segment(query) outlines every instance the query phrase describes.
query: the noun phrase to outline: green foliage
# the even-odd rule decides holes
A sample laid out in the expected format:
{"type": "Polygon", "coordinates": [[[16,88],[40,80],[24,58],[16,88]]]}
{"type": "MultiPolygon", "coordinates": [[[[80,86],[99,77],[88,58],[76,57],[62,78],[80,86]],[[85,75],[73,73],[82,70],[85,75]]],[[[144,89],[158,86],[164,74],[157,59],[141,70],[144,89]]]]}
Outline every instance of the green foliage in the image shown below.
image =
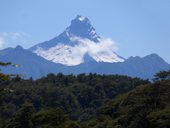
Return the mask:
{"type": "MultiPolygon", "coordinates": [[[[0,73],[0,81],[4,80],[8,80],[12,77],[18,76],[19,75],[9,74],[0,73]]],[[[6,67],[7,66],[19,67],[21,65],[15,64],[10,63],[12,62],[1,62],[0,60],[0,66],[6,67]]],[[[1,72],[1,68],[0,70],[1,72]]]]}
{"type": "MultiPolygon", "coordinates": [[[[9,80],[11,75],[7,75],[3,73],[0,72],[0,82],[1,82],[9,80]]],[[[9,90],[6,88],[1,88],[0,86],[0,97],[2,93],[6,93],[11,92],[13,91],[9,89],[9,90]]],[[[8,63],[2,62],[0,60],[0,66],[8,66],[13,64],[10,62],[6,62],[8,63]]],[[[1,68],[0,70],[1,72],[1,68]]]]}
{"type": "Polygon", "coordinates": [[[148,118],[150,123],[150,127],[155,128],[157,127],[162,128],[170,127],[170,106],[168,106],[163,109],[159,109],[161,110],[154,111],[149,114],[147,118],[148,118]]]}
{"type": "Polygon", "coordinates": [[[170,79],[170,70],[168,71],[162,71],[158,73],[156,73],[154,80],[157,81],[157,80],[161,80],[170,79]]]}
{"type": "Polygon", "coordinates": [[[5,62],[0,62],[0,66],[8,66],[13,64],[11,62],[3,63],[5,62]]]}
{"type": "Polygon", "coordinates": [[[126,76],[114,75],[80,74],[76,76],[72,75],[64,75],[60,73],[56,75],[52,74],[47,75],[47,76],[37,80],[30,79],[24,80],[17,76],[9,80],[4,80],[0,81],[0,86],[5,89],[0,97],[0,128],[168,128],[170,120],[170,81],[168,77],[164,79],[160,79],[154,83],[150,83],[148,80],[144,80],[137,78],[133,78],[126,76]]]}
{"type": "MultiPolygon", "coordinates": [[[[67,125],[61,127],[79,127],[79,123],[74,122],[79,121],[81,122],[89,120],[95,117],[97,112],[96,110],[101,106],[118,95],[129,91],[142,84],[150,83],[146,80],[142,80],[138,78],[132,78],[125,76],[112,75],[104,76],[106,75],[88,74],[90,75],[81,74],[76,76],[70,75],[64,75],[60,73],[56,75],[52,74],[46,75],[48,76],[37,80],[30,79],[28,80],[24,80],[17,76],[13,78],[4,84],[5,80],[1,83],[2,88],[7,88],[13,93],[4,93],[0,98],[1,109],[0,114],[1,119],[5,120],[6,123],[11,125],[20,120],[22,118],[18,118],[18,115],[22,117],[23,107],[20,107],[27,101],[32,103],[36,111],[35,115],[29,115],[38,118],[33,118],[33,124],[38,127],[46,127],[46,125],[58,127],[57,121],[53,122],[54,118],[59,119],[63,119],[60,117],[68,117],[66,123],[67,125]],[[7,111],[6,107],[10,104],[14,107],[7,111]],[[63,112],[57,114],[53,114],[60,111],[55,108],[60,108],[63,112]],[[48,121],[44,124],[45,120],[48,121]],[[13,111],[17,111],[16,113],[13,111]]],[[[64,122],[63,120],[59,122],[64,122]]]]}
{"type": "Polygon", "coordinates": [[[33,124],[32,119],[33,114],[35,111],[33,105],[30,103],[25,103],[14,115],[10,121],[8,123],[7,128],[33,128],[33,124]]]}
{"type": "Polygon", "coordinates": [[[56,109],[48,108],[50,109],[45,109],[38,112],[34,115],[34,126],[38,127],[42,127],[47,128],[45,127],[51,128],[58,127],[56,128],[61,128],[65,127],[68,120],[68,118],[66,114],[60,109],[56,109]]]}
{"type": "Polygon", "coordinates": [[[80,125],[80,128],[113,128],[113,122],[111,118],[107,116],[100,116],[98,117],[97,117],[91,120],[84,122],[83,121],[80,125]]]}
{"type": "Polygon", "coordinates": [[[106,115],[112,118],[114,123],[114,126],[119,126],[122,128],[127,128],[125,127],[132,128],[168,128],[170,125],[170,99],[170,80],[166,80],[158,82],[157,82],[151,85],[151,84],[138,87],[135,89],[125,94],[121,95],[109,102],[105,105],[100,108],[99,113],[105,115],[106,115]]]}

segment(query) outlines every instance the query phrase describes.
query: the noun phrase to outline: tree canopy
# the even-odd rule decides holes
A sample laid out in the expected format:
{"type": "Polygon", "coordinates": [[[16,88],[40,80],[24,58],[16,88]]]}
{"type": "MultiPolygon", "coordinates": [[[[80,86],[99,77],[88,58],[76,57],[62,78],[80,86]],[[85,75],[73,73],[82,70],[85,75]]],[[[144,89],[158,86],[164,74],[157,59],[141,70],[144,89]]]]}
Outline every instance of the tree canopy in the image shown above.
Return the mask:
{"type": "MultiPolygon", "coordinates": [[[[18,76],[8,79],[3,79],[0,83],[1,88],[5,89],[13,93],[3,93],[0,97],[0,128],[70,128],[166,128],[170,127],[170,92],[170,81],[169,77],[162,78],[152,83],[147,80],[143,80],[139,78],[132,78],[127,76],[115,75],[82,74],[76,75],[64,75],[60,73],[58,74],[49,74],[45,77],[35,80],[31,79],[23,79],[18,76]]],[[[155,77],[160,77],[158,72],[155,77]]]]}

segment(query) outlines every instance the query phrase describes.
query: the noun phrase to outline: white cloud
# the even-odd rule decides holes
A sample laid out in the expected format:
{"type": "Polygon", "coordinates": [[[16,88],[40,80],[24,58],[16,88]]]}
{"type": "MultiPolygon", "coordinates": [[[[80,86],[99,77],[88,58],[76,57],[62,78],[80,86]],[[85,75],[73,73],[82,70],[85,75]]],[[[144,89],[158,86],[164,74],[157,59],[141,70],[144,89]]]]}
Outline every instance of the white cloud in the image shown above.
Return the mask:
{"type": "Polygon", "coordinates": [[[13,32],[15,33],[10,33],[10,35],[13,40],[17,40],[18,38],[22,37],[22,34],[21,34],[17,32],[13,32]]]}
{"type": "Polygon", "coordinates": [[[61,43],[57,45],[54,47],[48,49],[44,49],[40,47],[38,49],[33,52],[37,53],[37,55],[41,56],[48,60],[52,61],[56,63],[59,63],[70,66],[73,65],[77,65],[83,63],[84,59],[84,55],[88,54],[94,59],[98,62],[120,62],[125,61],[119,57],[115,52],[117,49],[115,42],[108,38],[99,39],[101,40],[97,43],[92,41],[88,39],[84,39],[77,37],[73,37],[70,39],[74,42],[78,42],[76,44],[72,46],[70,45],[65,45],[61,43]]]}
{"type": "Polygon", "coordinates": [[[3,34],[2,35],[7,38],[9,38],[13,40],[18,40],[22,38],[27,36],[27,34],[18,32],[3,32],[3,34]]]}
{"type": "Polygon", "coordinates": [[[4,48],[5,40],[4,39],[0,34],[0,49],[4,48]]]}
{"type": "Polygon", "coordinates": [[[2,34],[5,38],[6,36],[7,38],[8,34],[7,32],[3,32],[2,34]]]}
{"type": "MultiPolygon", "coordinates": [[[[76,52],[77,50],[78,52],[78,54],[83,54],[83,55],[87,53],[92,56],[98,61],[100,61],[99,57],[100,58],[102,58],[101,62],[105,57],[106,61],[108,61],[110,60],[107,60],[107,56],[109,57],[113,56],[112,57],[116,57],[116,54],[115,53],[118,49],[114,41],[109,38],[105,38],[99,39],[101,40],[97,43],[93,41],[88,39],[84,39],[77,37],[73,37],[72,39],[73,41],[77,41],[80,43],[74,47],[76,52]]],[[[113,62],[115,58],[111,58],[110,61],[110,62],[113,62]]]]}
{"type": "Polygon", "coordinates": [[[26,45],[24,44],[28,43],[29,38],[28,40],[29,35],[25,33],[21,32],[4,32],[0,33],[0,39],[1,43],[0,41],[1,45],[0,43],[0,48],[11,47],[15,47],[17,45],[26,45]]]}

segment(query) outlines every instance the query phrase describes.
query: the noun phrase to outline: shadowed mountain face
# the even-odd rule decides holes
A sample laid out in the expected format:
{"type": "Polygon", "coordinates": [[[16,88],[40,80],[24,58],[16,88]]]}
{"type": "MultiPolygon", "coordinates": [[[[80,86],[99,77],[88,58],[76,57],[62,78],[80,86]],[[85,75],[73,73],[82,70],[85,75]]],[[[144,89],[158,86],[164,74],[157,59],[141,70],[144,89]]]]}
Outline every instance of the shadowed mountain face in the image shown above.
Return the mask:
{"type": "Polygon", "coordinates": [[[48,41],[41,43],[38,44],[30,48],[29,50],[33,52],[47,60],[51,61],[55,63],[58,63],[69,66],[75,66],[84,63],[84,58],[86,54],[87,54],[92,57],[95,61],[100,62],[112,62],[110,63],[117,62],[122,62],[125,60],[114,52],[114,43],[110,40],[103,39],[96,33],[95,29],[87,17],[79,16],[79,15],[74,19],[72,20],[70,26],[65,29],[63,33],[62,33],[58,36],[48,41]]]}
{"type": "Polygon", "coordinates": [[[60,69],[62,69],[62,65],[60,64],[55,64],[42,58],[31,52],[22,48],[21,46],[17,46],[16,48],[11,48],[5,49],[0,51],[0,60],[4,62],[11,62],[14,64],[18,64],[21,66],[17,68],[15,67],[1,67],[2,71],[9,74],[20,74],[22,77],[27,78],[31,77],[35,78],[38,78],[42,76],[49,74],[47,73],[52,73],[59,72],[60,69]]]}
{"type": "Polygon", "coordinates": [[[70,26],[65,29],[63,33],[62,33],[56,37],[48,41],[46,41],[42,43],[36,45],[30,48],[29,50],[33,51],[37,49],[37,47],[42,47],[40,48],[48,49],[55,46],[59,43],[70,45],[74,45],[76,43],[70,39],[75,36],[83,38],[86,38],[95,42],[97,42],[101,39],[100,38],[97,34],[95,30],[91,24],[91,23],[87,17],[85,17],[77,15],[77,17],[71,21],[71,22],[70,26]]]}
{"type": "Polygon", "coordinates": [[[75,19],[72,20],[70,26],[65,29],[65,31],[58,36],[48,41],[38,44],[34,46],[29,49],[23,49],[20,45],[15,48],[8,48],[0,51],[0,61],[9,62],[13,62],[11,63],[22,65],[18,68],[10,67],[2,67],[2,71],[6,73],[15,74],[21,74],[27,78],[31,77],[35,78],[39,78],[50,73],[58,73],[60,72],[66,74],[92,73],[105,74],[113,74],[128,75],[134,77],[148,78],[152,78],[154,74],[162,70],[170,70],[170,65],[166,62],[160,57],[158,55],[154,54],[149,55],[142,58],[140,57],[132,57],[125,59],[115,53],[114,49],[112,49],[112,43],[110,40],[104,41],[98,36],[95,30],[92,26],[88,18],[84,17],[78,15],[75,19]],[[104,46],[109,42],[109,48],[104,46]]]}
{"type": "Polygon", "coordinates": [[[145,78],[145,79],[153,77],[154,74],[162,70],[168,70],[170,69],[170,65],[166,62],[159,56],[155,54],[151,54],[151,55],[146,56],[142,58],[140,57],[131,57],[124,62],[123,63],[107,64],[104,63],[99,66],[95,69],[92,71],[94,72],[108,74],[112,74],[113,72],[117,74],[121,74],[128,75],[134,77],[138,77],[145,78]],[[105,67],[104,69],[101,67],[105,67]],[[101,69],[101,71],[99,70],[97,69],[101,69]]]}
{"type": "Polygon", "coordinates": [[[87,17],[83,17],[78,15],[75,19],[71,21],[71,25],[65,30],[66,35],[67,33],[71,35],[76,35],[76,36],[89,39],[95,42],[98,42],[100,38],[97,34],[95,28],[93,28],[88,18],[87,17]]]}
{"type": "Polygon", "coordinates": [[[162,70],[168,70],[170,69],[170,65],[163,60],[162,58],[155,54],[153,54],[146,56],[142,58],[138,57],[131,57],[124,62],[115,63],[97,62],[91,57],[87,54],[85,56],[85,63],[75,66],[67,66],[50,62],[41,57],[36,55],[36,54],[31,52],[28,50],[24,49],[20,46],[15,47],[17,48],[11,48],[5,49],[0,51],[0,60],[6,62],[11,62],[14,64],[20,64],[21,66],[17,68],[13,67],[1,67],[2,71],[9,74],[20,74],[25,78],[27,78],[32,77],[36,79],[46,75],[49,73],[58,73],[60,72],[66,74],[71,74],[88,73],[93,72],[91,73],[106,74],[115,74],[128,75],[134,77],[138,77],[147,79],[147,78],[151,79],[155,73],[156,73],[162,70]]]}

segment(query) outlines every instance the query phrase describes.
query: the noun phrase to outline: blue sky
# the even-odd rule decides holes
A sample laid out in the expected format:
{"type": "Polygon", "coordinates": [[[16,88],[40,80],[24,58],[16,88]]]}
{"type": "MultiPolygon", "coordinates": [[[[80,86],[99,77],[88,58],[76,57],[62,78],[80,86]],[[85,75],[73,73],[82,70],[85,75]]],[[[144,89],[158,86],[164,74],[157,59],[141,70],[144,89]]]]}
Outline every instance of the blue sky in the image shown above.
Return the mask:
{"type": "Polygon", "coordinates": [[[170,1],[168,0],[0,0],[0,48],[13,47],[17,45],[21,45],[25,48],[28,48],[33,45],[50,39],[56,36],[62,32],[66,27],[70,25],[70,22],[77,14],[88,17],[99,35],[107,38],[111,38],[115,41],[118,48],[118,54],[126,58],[130,56],[144,56],[152,53],[156,53],[162,57],[170,63],[170,14],[170,1]]]}

